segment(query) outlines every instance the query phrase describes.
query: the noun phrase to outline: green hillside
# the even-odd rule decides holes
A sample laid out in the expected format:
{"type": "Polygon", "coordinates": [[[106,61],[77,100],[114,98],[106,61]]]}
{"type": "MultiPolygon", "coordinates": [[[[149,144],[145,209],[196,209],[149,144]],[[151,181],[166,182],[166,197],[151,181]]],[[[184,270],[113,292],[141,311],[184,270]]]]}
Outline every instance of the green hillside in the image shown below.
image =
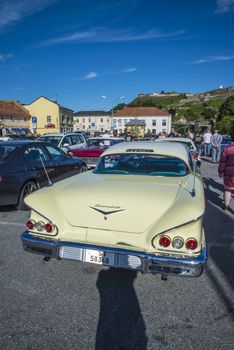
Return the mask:
{"type": "Polygon", "coordinates": [[[221,106],[227,98],[234,95],[234,88],[230,87],[228,88],[221,88],[193,95],[191,94],[171,92],[163,92],[159,94],[142,94],[130,102],[127,106],[134,107],[156,107],[160,109],[165,110],[172,114],[174,122],[181,119],[185,119],[188,121],[203,121],[213,119],[218,115],[221,106]]]}

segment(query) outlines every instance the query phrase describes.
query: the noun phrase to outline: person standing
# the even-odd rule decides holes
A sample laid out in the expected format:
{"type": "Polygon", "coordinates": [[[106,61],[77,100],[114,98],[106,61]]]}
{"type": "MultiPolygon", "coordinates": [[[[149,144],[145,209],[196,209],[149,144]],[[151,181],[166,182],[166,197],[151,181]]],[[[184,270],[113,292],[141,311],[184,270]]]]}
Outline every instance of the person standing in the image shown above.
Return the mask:
{"type": "Polygon", "coordinates": [[[198,156],[200,159],[201,153],[201,149],[203,141],[203,135],[200,133],[196,133],[198,134],[195,134],[194,138],[194,142],[197,150],[198,156]]]}
{"type": "Polygon", "coordinates": [[[204,142],[203,146],[204,148],[203,153],[204,151],[204,156],[208,156],[210,155],[211,143],[211,132],[212,131],[208,130],[204,133],[203,138],[204,142]]]}
{"type": "Polygon", "coordinates": [[[174,128],[171,128],[171,132],[169,133],[168,137],[176,137],[177,135],[177,133],[176,133],[174,128]]]}
{"type": "Polygon", "coordinates": [[[223,177],[224,187],[224,207],[223,209],[225,210],[229,208],[232,196],[232,191],[234,191],[234,129],[231,135],[232,141],[232,143],[225,148],[223,152],[220,160],[218,169],[219,177],[223,177]]]}
{"type": "Polygon", "coordinates": [[[221,149],[222,137],[218,132],[218,130],[215,130],[213,135],[212,135],[210,140],[211,144],[211,150],[213,163],[219,162],[221,153],[221,149]]]}

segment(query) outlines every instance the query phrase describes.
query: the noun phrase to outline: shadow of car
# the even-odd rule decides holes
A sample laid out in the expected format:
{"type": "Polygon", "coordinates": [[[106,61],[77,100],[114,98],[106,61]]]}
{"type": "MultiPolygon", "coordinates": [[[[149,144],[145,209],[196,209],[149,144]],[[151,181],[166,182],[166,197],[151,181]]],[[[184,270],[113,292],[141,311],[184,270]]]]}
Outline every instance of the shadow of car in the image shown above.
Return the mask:
{"type": "Polygon", "coordinates": [[[77,174],[86,170],[86,165],[84,161],[76,157],[72,157],[66,154],[59,148],[48,143],[33,141],[20,140],[22,141],[9,141],[0,143],[0,206],[11,205],[16,205],[18,209],[24,210],[28,208],[24,203],[24,198],[29,194],[40,188],[55,182],[77,174]]]}

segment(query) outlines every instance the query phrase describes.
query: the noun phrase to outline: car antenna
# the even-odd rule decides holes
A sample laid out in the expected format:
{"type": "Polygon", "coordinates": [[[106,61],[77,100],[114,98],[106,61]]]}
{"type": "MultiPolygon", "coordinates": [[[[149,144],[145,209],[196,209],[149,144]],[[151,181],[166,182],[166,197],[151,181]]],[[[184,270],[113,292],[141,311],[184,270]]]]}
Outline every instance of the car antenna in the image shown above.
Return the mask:
{"type": "Polygon", "coordinates": [[[41,154],[39,155],[40,157],[40,159],[43,166],[44,171],[46,175],[48,182],[48,186],[47,184],[48,187],[53,186],[53,184],[50,178],[49,177],[48,173],[44,164],[44,162],[41,156],[41,154]]]}
{"type": "Polygon", "coordinates": [[[195,192],[195,178],[196,176],[194,171],[193,176],[193,184],[191,194],[192,197],[194,197],[196,193],[195,192]]]}

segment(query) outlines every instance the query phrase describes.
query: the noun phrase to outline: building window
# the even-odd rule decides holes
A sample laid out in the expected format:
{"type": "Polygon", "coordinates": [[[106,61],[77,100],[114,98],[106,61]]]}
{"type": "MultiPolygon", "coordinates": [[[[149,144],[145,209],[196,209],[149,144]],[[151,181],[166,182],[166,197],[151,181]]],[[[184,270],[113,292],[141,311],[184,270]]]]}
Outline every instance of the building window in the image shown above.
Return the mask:
{"type": "Polygon", "coordinates": [[[77,121],[78,124],[79,122],[79,118],[78,117],[76,121],[77,121]]]}
{"type": "Polygon", "coordinates": [[[107,119],[107,123],[109,123],[109,119],[107,119]]]}
{"type": "Polygon", "coordinates": [[[163,119],[162,122],[162,126],[166,126],[167,122],[166,124],[166,119],[163,119]]]}
{"type": "Polygon", "coordinates": [[[91,118],[89,118],[89,123],[91,123],[91,118]]]}
{"type": "Polygon", "coordinates": [[[156,120],[152,120],[152,126],[156,126],[156,120]]]}
{"type": "Polygon", "coordinates": [[[83,125],[83,129],[85,129],[85,125],[83,125]]]}
{"type": "Polygon", "coordinates": [[[85,118],[84,119],[83,117],[82,122],[85,123],[85,118]]]}
{"type": "Polygon", "coordinates": [[[47,116],[47,123],[51,123],[52,121],[52,117],[51,116],[47,116]]]}
{"type": "Polygon", "coordinates": [[[103,123],[103,118],[100,118],[100,122],[103,123]]]}
{"type": "Polygon", "coordinates": [[[156,135],[156,129],[152,129],[152,134],[155,135],[156,135]]]}

